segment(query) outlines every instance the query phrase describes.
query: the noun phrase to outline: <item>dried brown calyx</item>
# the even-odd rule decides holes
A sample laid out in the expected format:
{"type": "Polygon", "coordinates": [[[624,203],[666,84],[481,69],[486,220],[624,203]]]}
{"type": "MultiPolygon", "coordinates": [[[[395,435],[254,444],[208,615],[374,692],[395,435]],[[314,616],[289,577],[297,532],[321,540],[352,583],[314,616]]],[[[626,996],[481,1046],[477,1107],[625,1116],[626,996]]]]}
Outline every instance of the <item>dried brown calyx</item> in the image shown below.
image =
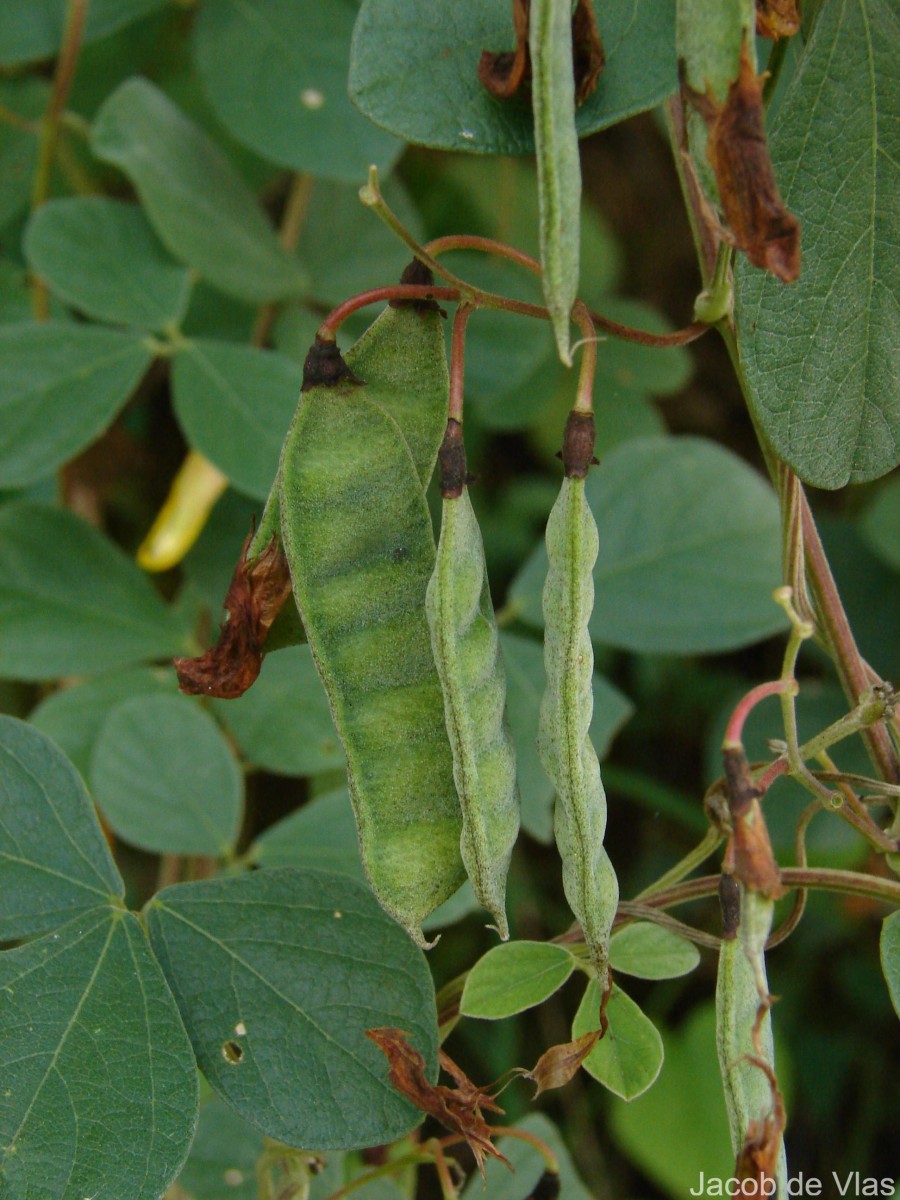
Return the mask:
{"type": "Polygon", "coordinates": [[[800,232],[798,220],[785,207],[777,188],[766,138],[763,102],[764,75],[755,74],[746,39],[742,47],[738,78],[732,83],[724,104],[718,104],[709,88],[704,95],[683,84],[686,99],[701,113],[708,127],[707,154],[715,175],[729,240],[746,254],[751,264],[769,271],[785,283],[793,282],[800,274],[800,232]]]}
{"type": "MultiPolygon", "coordinates": [[[[501,99],[509,99],[522,88],[530,87],[532,71],[528,41],[529,33],[530,0],[513,0],[513,21],[516,44],[514,50],[497,52],[483,50],[478,66],[478,77],[483,86],[494,96],[501,99]]],[[[578,0],[572,18],[572,50],[576,105],[581,105],[594,91],[605,62],[605,54],[595,17],[591,0],[578,0]]]]}
{"type": "Polygon", "coordinates": [[[774,40],[781,38],[793,36],[800,28],[799,0],[756,0],[756,31],[760,36],[774,40]]]}
{"type": "Polygon", "coordinates": [[[784,894],[779,868],[775,859],[759,800],[761,793],[753,779],[745,753],[740,747],[726,747],[723,751],[723,763],[732,830],[727,859],[731,874],[750,891],[758,893],[768,899],[775,900],[784,894]]]}
{"type": "Polygon", "coordinates": [[[316,386],[334,386],[341,382],[347,382],[361,386],[365,382],[357,377],[345,363],[336,342],[324,339],[317,333],[315,339],[304,361],[301,391],[305,392],[316,386]]]}
{"type": "Polygon", "coordinates": [[[563,436],[563,447],[560,453],[567,478],[585,478],[591,465],[596,465],[598,460],[594,457],[595,425],[593,413],[572,410],[569,414],[563,436]]]}
{"type": "Polygon", "coordinates": [[[388,1077],[392,1086],[420,1110],[429,1114],[451,1131],[462,1135],[472,1152],[483,1176],[485,1156],[492,1156],[510,1165],[504,1155],[493,1145],[492,1136],[501,1131],[487,1124],[482,1110],[502,1114],[502,1110],[489,1093],[478,1088],[445,1053],[440,1052],[439,1060],[442,1069],[452,1077],[456,1086],[433,1085],[426,1079],[424,1056],[410,1044],[407,1034],[396,1028],[387,1027],[366,1030],[366,1035],[382,1050],[388,1061],[388,1077]]]}
{"type": "MultiPolygon", "coordinates": [[[[400,278],[400,284],[430,287],[434,285],[434,276],[432,270],[418,259],[414,258],[403,271],[400,278]]],[[[389,301],[390,307],[398,308],[409,307],[421,313],[432,311],[439,313],[442,317],[446,318],[446,313],[434,299],[410,299],[398,298],[389,301]]]]}
{"type": "Polygon", "coordinates": [[[469,479],[461,423],[450,417],[438,454],[439,478],[442,497],[446,499],[455,498],[460,496],[469,479]]]}
{"type": "Polygon", "coordinates": [[[197,658],[176,658],[174,662],[181,691],[188,694],[199,694],[227,699],[237,698],[245,692],[257,678],[261,667],[263,647],[272,624],[291,592],[291,581],[287,563],[277,537],[273,536],[257,559],[247,560],[246,553],[253,536],[252,531],[246,540],[227,592],[224,604],[227,615],[214,646],[197,658]]]}

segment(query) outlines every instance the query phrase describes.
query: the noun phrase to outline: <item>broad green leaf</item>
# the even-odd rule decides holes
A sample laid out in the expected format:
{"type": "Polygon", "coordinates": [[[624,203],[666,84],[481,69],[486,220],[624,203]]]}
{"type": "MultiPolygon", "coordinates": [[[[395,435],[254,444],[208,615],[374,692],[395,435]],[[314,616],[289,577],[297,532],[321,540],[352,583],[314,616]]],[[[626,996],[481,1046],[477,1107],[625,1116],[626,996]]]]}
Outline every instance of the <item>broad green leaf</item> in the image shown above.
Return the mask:
{"type": "MultiPolygon", "coordinates": [[[[536,745],[541,698],[545,687],[543,649],[539,642],[514,634],[501,632],[501,641],[507,678],[507,709],[511,732],[516,742],[522,825],[537,840],[550,844],[553,837],[553,789],[541,765],[536,745]]],[[[633,707],[626,697],[602,677],[595,674],[593,714],[590,727],[590,738],[601,760],[605,756],[616,733],[632,715],[633,707]]]]}
{"type": "Polygon", "coordinates": [[[423,955],[396,923],[386,916],[368,889],[339,874],[284,868],[164,889],[150,903],[147,913],[152,942],[181,1011],[200,1066],[208,1081],[240,1114],[266,1134],[294,1145],[336,1149],[385,1143],[405,1134],[421,1120],[421,1114],[389,1086],[384,1055],[365,1035],[367,1028],[392,1026],[404,1029],[425,1057],[430,1080],[436,1077],[437,1031],[433,984],[423,955]]]}
{"type": "MultiPolygon", "coordinates": [[[[662,1040],[657,1029],[633,1000],[614,984],[606,1010],[609,1025],[606,1033],[581,1065],[588,1073],[616,1095],[627,1101],[633,1100],[652,1086],[660,1071],[664,1057],[662,1040]]],[[[600,1027],[599,1014],[602,993],[595,979],[590,981],[573,1022],[572,1035],[575,1039],[600,1027]]]]}
{"type": "Polygon", "coordinates": [[[114,667],[191,652],[190,639],[178,616],[164,604],[146,576],[111,541],[67,511],[36,504],[16,503],[0,507],[0,576],[5,582],[0,598],[0,677],[40,680],[75,674],[91,674],[114,667]]]}
{"type": "MultiPolygon", "coordinates": [[[[352,38],[349,87],[351,98],[370,119],[410,141],[440,148],[490,154],[519,154],[534,151],[531,108],[519,98],[507,103],[496,100],[483,88],[476,75],[481,50],[512,50],[514,43],[510,5],[493,0],[431,0],[425,20],[421,5],[415,0],[363,0],[352,38]]],[[[576,125],[580,138],[655,105],[678,87],[674,39],[674,0],[609,0],[595,9],[608,60],[596,91],[576,112],[576,125]]]]}
{"type": "Polygon", "coordinates": [[[98,196],[48,201],[32,217],[26,229],[24,249],[30,266],[61,299],[87,315],[109,323],[158,330],[182,320],[188,302],[190,285],[188,270],[172,260],[157,239],[139,207],[98,196]]]}
{"type": "Polygon", "coordinates": [[[240,829],[243,786],[239,768],[222,733],[200,706],[182,695],[138,695],[114,707],[101,729],[91,761],[91,789],[111,828],[125,841],[146,850],[164,853],[228,856],[240,829]]]}
{"type": "Polygon", "coordinates": [[[84,325],[49,322],[41,324],[17,324],[0,328],[0,356],[4,364],[4,386],[0,399],[0,423],[4,431],[0,449],[0,487],[22,487],[45,477],[93,441],[108,427],[152,361],[153,352],[140,335],[84,325]]]}
{"type": "MultiPolygon", "coordinates": [[[[724,651],[757,641],[784,627],[784,617],[770,597],[781,575],[778,504],[771,488],[748,466],[731,453],[701,438],[640,438],[615,447],[587,479],[587,495],[602,535],[595,572],[595,602],[590,627],[595,641],[642,652],[693,653],[724,651]]],[[[523,619],[540,627],[542,590],[547,568],[545,551],[539,545],[512,585],[510,596],[523,619]]]]}
{"type": "Polygon", "coordinates": [[[527,941],[514,941],[491,948],[469,971],[460,1003],[460,1013],[465,1016],[494,1020],[509,1016],[540,1004],[562,986],[575,968],[576,960],[567,948],[550,943],[527,941]]]}
{"type": "Polygon", "coordinates": [[[215,143],[179,111],[151,82],[135,77],[121,85],[106,101],[93,124],[92,147],[96,156],[119,167],[131,180],[160,239],[175,257],[198,270],[212,284],[231,295],[259,303],[304,294],[307,279],[297,260],[284,250],[256,200],[215,143]]]}
{"type": "Polygon", "coordinates": [[[0,943],[52,930],[73,914],[93,908],[125,893],[83,783],[77,773],[48,737],[15,718],[0,715],[0,943]]]}
{"type": "MultiPolygon", "coordinates": [[[[33,132],[4,121],[0,138],[0,228],[28,207],[38,158],[38,139],[33,132]]],[[[31,76],[18,79],[0,79],[0,104],[26,121],[35,121],[42,117],[47,106],[50,90],[47,81],[31,76]]],[[[0,6],[0,56],[2,58],[4,41],[2,27],[13,6],[0,6]]]]}
{"type": "MultiPolygon", "coordinates": [[[[602,436],[606,405],[615,405],[636,394],[658,396],[668,395],[684,388],[690,380],[693,370],[691,354],[687,347],[651,347],[609,336],[599,345],[595,391],[598,398],[598,438],[602,436]]],[[[620,297],[604,297],[597,302],[604,316],[649,332],[661,334],[673,331],[673,326],[658,310],[642,302],[620,297]]]]}
{"type": "Polygon", "coordinates": [[[240,699],[214,702],[216,713],[230,728],[245,757],[256,766],[285,775],[308,776],[342,767],[345,760],[332,720],[326,694],[320,683],[308,646],[295,646],[265,657],[260,675],[254,685],[240,699]]]}
{"type": "Polygon", "coordinates": [[[0,1193],[12,1200],[102,1200],[147,1200],[161,1196],[184,1163],[193,1137],[197,1111],[197,1070],[181,1019],[135,915],[106,907],[86,912],[42,939],[0,954],[0,994],[3,998],[3,1018],[0,1022],[0,1063],[4,1084],[0,1099],[0,1193]]]}
{"type": "Polygon", "coordinates": [[[316,797],[287,817],[266,829],[255,841],[248,852],[257,866],[272,867],[293,866],[332,871],[352,876],[361,883],[366,883],[360,859],[356,827],[347,787],[341,787],[316,797]]]}
{"type": "Polygon", "coordinates": [[[830,489],[880,476],[897,464],[900,441],[900,393],[898,367],[900,267],[894,249],[900,239],[900,210],[897,205],[900,128],[894,66],[900,38],[900,14],[891,0],[824,0],[797,71],[778,110],[769,139],[775,171],[785,204],[800,219],[803,257],[800,279],[789,287],[740,260],[736,276],[736,311],[740,356],[752,410],[775,450],[811,485],[830,489]]]}
{"type": "Polygon", "coordinates": [[[860,521],[860,532],[867,544],[886,565],[900,571],[900,476],[895,476],[881,487],[874,499],[865,510],[860,521]]]}
{"type": "Polygon", "coordinates": [[[194,34],[194,61],[215,113],[233,135],[262,156],[289,168],[325,178],[360,183],[371,163],[386,173],[402,149],[402,145],[367,121],[350,103],[346,85],[350,39],[357,6],[350,0],[333,0],[325,6],[316,0],[219,0],[202,6],[194,34]]]}
{"type": "Polygon", "coordinates": [[[253,347],[199,339],[187,342],[174,358],[172,383],[175,409],[190,444],[228,475],[235,487],[258,499],[266,499],[276,473],[282,444],[296,406],[301,382],[301,370],[285,356],[253,347]]]}
{"type": "Polygon", "coordinates": [[[898,1017],[900,1017],[900,911],[895,911],[883,921],[880,943],[881,963],[891,1000],[898,1017]]]}
{"type": "MultiPolygon", "coordinates": [[[[66,20],[67,0],[33,0],[27,4],[7,3],[0,5],[0,65],[5,66],[47,58],[54,55],[61,45],[66,20]]],[[[82,41],[86,43],[107,36],[127,24],[163,6],[166,0],[92,0],[87,6],[82,41]]]]}
{"type": "MultiPolygon", "coordinates": [[[[498,1139],[498,1147],[513,1167],[512,1171],[497,1159],[488,1158],[485,1163],[485,1182],[476,1172],[472,1173],[462,1194],[464,1200],[481,1200],[486,1196],[493,1200],[528,1200],[541,1195],[538,1185],[546,1170],[546,1162],[537,1149],[522,1139],[502,1136],[498,1139]]],[[[580,1178],[560,1132],[543,1113],[532,1113],[514,1126],[535,1136],[548,1145],[557,1159],[559,1166],[559,1200],[592,1200],[594,1194],[580,1178]]]]}
{"type": "Polygon", "coordinates": [[[731,1179],[734,1167],[723,1093],[716,1055],[714,1007],[711,1001],[693,1010],[680,1030],[665,1031],[666,1059],[656,1084],[640,1098],[627,1105],[614,1105],[610,1111],[612,1134],[626,1155],[656,1184],[675,1200],[682,1200],[698,1185],[701,1170],[709,1178],[731,1179]]]}
{"type": "Polygon", "coordinates": [[[197,1131],[188,1159],[178,1179],[179,1186],[187,1192],[192,1200],[222,1200],[226,1196],[231,1200],[257,1200],[256,1164],[264,1149],[263,1137],[221,1100],[214,1099],[202,1106],[197,1131]]]}
{"type": "Polygon", "coordinates": [[[626,926],[613,934],[610,946],[610,962],[615,972],[646,979],[660,980],[682,976],[692,972],[700,960],[700,955],[695,945],[659,925],[645,922],[640,922],[626,926]]]}
{"type": "Polygon", "coordinates": [[[110,711],[121,702],[140,694],[175,694],[178,688],[174,673],[171,669],[135,667],[100,675],[74,686],[65,687],[49,695],[29,714],[29,723],[52,739],[63,751],[86,782],[90,776],[90,763],[95,743],[110,711]]]}
{"type": "MultiPolygon", "coordinates": [[[[359,201],[359,187],[317,178],[313,184],[300,242],[301,256],[310,276],[310,294],[318,305],[337,305],[351,295],[397,281],[410,259],[410,252],[376,215],[359,201]]],[[[415,237],[425,240],[421,218],[404,188],[396,178],[384,180],[381,190],[390,207],[415,237]]],[[[356,184],[364,171],[353,176],[356,184]]],[[[312,340],[311,334],[306,340],[308,346],[312,340]]],[[[313,333],[318,321],[313,320],[313,333]]]]}

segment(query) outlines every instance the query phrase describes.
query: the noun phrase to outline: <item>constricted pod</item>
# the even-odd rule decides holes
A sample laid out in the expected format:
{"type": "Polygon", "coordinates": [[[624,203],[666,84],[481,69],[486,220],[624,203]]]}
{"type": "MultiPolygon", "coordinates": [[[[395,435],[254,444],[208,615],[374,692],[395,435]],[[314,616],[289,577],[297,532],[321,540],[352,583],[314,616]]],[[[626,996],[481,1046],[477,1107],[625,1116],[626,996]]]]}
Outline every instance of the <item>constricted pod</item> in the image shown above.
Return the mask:
{"type": "Polygon", "coordinates": [[[450,419],[441,454],[442,520],[434,572],[427,588],[426,609],[436,665],[442,688],[447,731],[452,749],[454,776],[462,812],[461,854],[477,900],[494,916],[501,938],[509,938],[505,907],[506,876],[519,825],[515,751],[505,714],[506,686],[499,640],[488,583],[482,539],[465,480],[465,460],[459,422],[450,419]]]}
{"type": "Polygon", "coordinates": [[[581,925],[590,957],[603,987],[608,979],[609,939],[618,901],[617,877],[603,845],[608,810],[598,760],[588,734],[593,708],[593,652],[588,626],[594,598],[593,569],[599,546],[597,527],[585,496],[585,479],[593,448],[593,419],[587,414],[573,412],[568,421],[563,453],[566,472],[561,491],[548,519],[546,538],[549,567],[543,594],[545,630],[544,658],[547,683],[540,710],[538,748],[545,769],[556,790],[554,831],[563,866],[564,890],[571,909],[581,925]]]}

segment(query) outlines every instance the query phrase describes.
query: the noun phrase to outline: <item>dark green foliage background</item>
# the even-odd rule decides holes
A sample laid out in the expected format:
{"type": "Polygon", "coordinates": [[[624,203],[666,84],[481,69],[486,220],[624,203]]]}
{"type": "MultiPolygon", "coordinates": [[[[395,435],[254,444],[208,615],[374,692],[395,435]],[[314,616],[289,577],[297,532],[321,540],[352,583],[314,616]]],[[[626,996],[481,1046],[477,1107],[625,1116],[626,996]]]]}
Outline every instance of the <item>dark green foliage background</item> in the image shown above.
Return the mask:
{"type": "MultiPolygon", "coordinates": [[[[253,691],[235,705],[180,699],[167,659],[210,643],[236,555],[267,493],[296,397],[302,361],[321,316],[351,293],[397,280],[409,253],[355,198],[370,161],[379,163],[386,198],[418,238],[474,232],[536,253],[537,192],[531,159],[466,155],[471,132],[485,149],[516,153],[531,147],[527,116],[515,110],[496,123],[474,88],[428,108],[438,82],[461,75],[453,55],[397,108],[395,63],[371,37],[378,5],[366,2],[356,36],[351,91],[374,125],[346,100],[355,4],[350,0],[93,1],[45,207],[29,213],[38,137],[63,24],[64,2],[0,6],[0,700],[0,711],[28,720],[68,754],[113,831],[127,904],[137,909],[153,895],[160,863],[152,852],[238,855],[264,867],[321,867],[361,879],[338,742],[306,647],[273,653],[253,691]],[[151,579],[133,558],[187,449],[200,450],[232,484],[181,566],[151,579]],[[145,826],[168,776],[153,773],[154,756],[165,759],[212,826],[175,814],[148,843],[145,826]],[[300,191],[304,210],[296,251],[283,248],[276,229],[300,191]],[[29,270],[47,281],[51,321],[32,320],[29,270]],[[204,767],[193,754],[196,727],[211,747],[204,767]],[[412,135],[441,151],[403,145],[412,135]]],[[[690,350],[661,351],[603,340],[598,360],[598,452],[604,464],[587,486],[599,525],[594,737],[611,803],[607,845],[627,898],[661,874],[703,834],[702,793],[718,772],[715,755],[726,713],[744,690],[780,671],[782,617],[768,596],[780,577],[778,515],[749,417],[724,349],[712,334],[690,350]]],[[[559,485],[558,446],[574,383],[558,363],[550,330],[518,317],[479,312],[469,324],[465,437],[507,662],[511,726],[519,756],[524,832],[513,861],[508,902],[514,937],[547,940],[569,925],[551,838],[552,793],[533,750],[542,677],[540,597],[544,569],[543,526],[559,485]]],[[[780,1061],[788,1087],[790,1172],[890,1174],[898,1094],[886,1052],[897,1028],[878,962],[879,908],[815,895],[800,931],[769,960],[780,1061]]],[[[672,4],[639,2],[633,40],[617,41],[605,90],[583,112],[582,294],[609,316],[660,332],[688,321],[700,279],[661,122],[648,110],[675,84],[672,4]]],[[[564,1197],[682,1197],[702,1170],[727,1172],[730,1158],[712,1032],[715,957],[706,950],[692,975],[627,987],[662,1032],[667,1059],[655,1087],[627,1106],[584,1075],[541,1104],[526,1125],[565,1142],[564,1197]]],[[[800,394],[801,426],[781,406],[792,335],[826,337],[825,391],[845,356],[840,312],[811,332],[817,299],[796,300],[834,267],[826,255],[790,293],[744,265],[738,271],[741,351],[757,418],[804,478],[829,489],[884,473],[897,404],[887,357],[870,368],[875,407],[827,414],[834,444],[817,446],[822,388],[800,394]],[[761,304],[778,335],[766,342],[749,321],[761,304]]],[[[900,672],[896,603],[900,509],[896,478],[812,496],[861,650],[884,675],[900,672]]],[[[581,995],[571,982],[545,1005],[497,1024],[463,1019],[448,1048],[479,1083],[567,1038],[581,995]]],[[[261,1137],[217,1099],[206,1105],[182,1185],[195,1200],[221,1196],[223,1161],[241,1175],[230,1194],[246,1196],[261,1137]]],[[[428,960],[439,988],[493,945],[466,889],[427,928],[447,930],[428,960]]],[[[825,658],[811,649],[802,653],[801,735],[810,736],[846,709],[825,658]]],[[[829,97],[818,62],[792,50],[778,123],[777,167],[797,157],[789,97],[829,97]]],[[[824,812],[810,830],[812,862],[871,869],[865,843],[824,812]]],[[[484,287],[539,301],[539,286],[505,264],[461,255],[452,266],[484,287]]],[[[427,65],[442,21],[417,28],[422,5],[391,0],[395,56],[411,45],[427,65]]],[[[791,828],[803,793],[781,781],[766,804],[778,856],[791,862],[791,828]]],[[[886,341],[891,312],[878,292],[871,327],[853,326],[862,357],[886,341]]],[[[775,704],[756,710],[747,730],[751,759],[780,733],[775,704]]],[[[537,1168],[525,1160],[517,1177],[489,1171],[489,1195],[522,1200],[537,1168]]],[[[313,1188],[323,1200],[360,1168],[353,1155],[338,1154],[313,1188]]],[[[55,930],[52,894],[27,922],[1,927],[9,940],[55,930]]],[[[819,48],[848,37],[832,0],[823,0],[819,48]]],[[[866,94],[862,67],[853,76],[855,107],[890,108],[881,82],[866,94]]],[[[866,0],[881,46],[897,32],[888,4],[866,0]]],[[[528,1090],[518,1083],[503,1098],[511,1122],[530,1112],[528,1090]]],[[[504,41],[506,5],[492,4],[484,36],[504,41]]],[[[861,746],[839,747],[835,758],[848,770],[866,769],[861,746]]],[[[852,199],[860,212],[875,194],[857,174],[852,199]]],[[[0,858],[0,896],[20,885],[0,858]]],[[[355,316],[339,337],[345,348],[367,323],[355,316]]],[[[715,933],[713,904],[688,915],[715,933]]],[[[893,268],[877,257],[877,276],[889,296],[893,268]]],[[[805,203],[801,170],[788,195],[805,203]]],[[[615,2],[609,20],[622,24],[627,5],[615,2]]]]}

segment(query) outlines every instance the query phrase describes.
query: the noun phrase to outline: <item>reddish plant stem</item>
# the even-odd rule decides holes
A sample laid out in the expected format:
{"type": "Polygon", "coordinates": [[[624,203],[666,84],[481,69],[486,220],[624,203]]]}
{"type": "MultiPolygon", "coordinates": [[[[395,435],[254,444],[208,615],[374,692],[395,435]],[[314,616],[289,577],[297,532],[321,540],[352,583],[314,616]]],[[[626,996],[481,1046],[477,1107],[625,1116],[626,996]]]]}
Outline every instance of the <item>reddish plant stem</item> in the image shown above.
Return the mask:
{"type": "Polygon", "coordinates": [[[349,298],[330,312],[326,317],[317,331],[320,338],[327,341],[334,341],[339,327],[353,313],[370,304],[400,299],[419,300],[444,300],[450,302],[459,302],[462,297],[459,289],[455,288],[413,284],[395,284],[365,291],[349,298]]]}
{"type": "MultiPolygon", "coordinates": [[[[593,310],[587,309],[593,323],[597,328],[622,340],[659,348],[685,345],[697,339],[709,330],[710,326],[699,322],[669,334],[656,334],[619,323],[593,310]]],[[[429,242],[424,249],[434,259],[443,253],[461,250],[475,250],[505,257],[539,276],[543,271],[538,261],[523,252],[496,240],[475,235],[448,235],[429,242]]]]}
{"type": "MultiPolygon", "coordinates": [[[[40,126],[38,160],[33,183],[31,202],[33,212],[43,205],[49,193],[52,166],[55,156],[60,123],[74,79],[81,47],[89,0],[68,0],[66,16],[61,46],[55,69],[49,102],[40,126]]],[[[49,317],[49,293],[43,281],[34,275],[32,283],[32,309],[35,320],[44,321],[49,317]]]]}
{"type": "Polygon", "coordinates": [[[461,425],[463,420],[465,335],[468,320],[474,309],[465,302],[458,307],[454,317],[451,338],[448,419],[457,421],[461,425]]]}
{"type": "Polygon", "coordinates": [[[781,679],[756,686],[745,695],[734,709],[727,725],[723,741],[724,747],[738,747],[742,745],[742,733],[744,724],[750,712],[762,700],[773,695],[782,694],[796,688],[796,682],[792,679],[781,679]]]}
{"type": "MultiPolygon", "coordinates": [[[[829,645],[842,685],[854,704],[858,704],[862,695],[870,685],[870,670],[860,654],[851,630],[806,497],[801,486],[800,491],[801,516],[808,576],[816,607],[819,625],[829,645]]],[[[882,778],[888,783],[900,783],[900,764],[885,726],[879,723],[861,731],[874,764],[882,778]]]]}
{"type": "MultiPolygon", "coordinates": [[[[845,870],[829,868],[805,868],[795,867],[781,869],[781,881],[786,889],[805,887],[862,896],[880,900],[886,903],[900,906],[900,882],[888,879],[845,870]]],[[[654,907],[667,907],[686,902],[713,896],[718,890],[720,875],[716,874],[686,881],[665,890],[646,897],[641,903],[654,907]]]]}

